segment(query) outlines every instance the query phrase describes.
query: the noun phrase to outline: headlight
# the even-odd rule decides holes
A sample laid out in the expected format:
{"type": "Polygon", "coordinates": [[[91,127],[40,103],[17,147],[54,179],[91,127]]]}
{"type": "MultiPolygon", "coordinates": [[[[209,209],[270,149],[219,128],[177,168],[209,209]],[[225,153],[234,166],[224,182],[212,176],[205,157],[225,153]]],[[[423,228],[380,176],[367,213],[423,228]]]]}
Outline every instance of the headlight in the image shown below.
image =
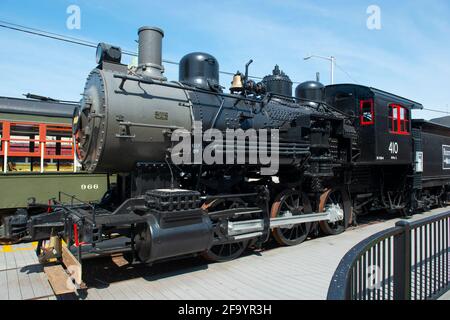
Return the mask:
{"type": "Polygon", "coordinates": [[[97,47],[96,56],[96,60],[97,64],[100,64],[104,62],[119,63],[121,63],[121,48],[104,43],[99,43],[97,47]]]}

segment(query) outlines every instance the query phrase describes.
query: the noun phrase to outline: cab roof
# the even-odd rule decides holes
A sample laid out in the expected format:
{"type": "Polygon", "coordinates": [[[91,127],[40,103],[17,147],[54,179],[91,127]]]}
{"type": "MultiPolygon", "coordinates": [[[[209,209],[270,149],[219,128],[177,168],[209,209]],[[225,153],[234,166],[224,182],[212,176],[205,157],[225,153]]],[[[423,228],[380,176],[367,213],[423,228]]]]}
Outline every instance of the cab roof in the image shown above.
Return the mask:
{"type": "Polygon", "coordinates": [[[361,85],[357,84],[347,84],[343,83],[345,84],[341,84],[329,85],[325,87],[327,88],[340,87],[355,87],[370,91],[375,95],[380,95],[386,97],[392,97],[398,100],[402,101],[403,104],[407,105],[412,109],[419,109],[419,110],[423,109],[423,105],[420,103],[389,92],[385,91],[375,88],[361,85]]]}
{"type": "Polygon", "coordinates": [[[54,101],[43,101],[28,99],[17,98],[0,96],[0,113],[19,114],[29,115],[46,116],[52,117],[71,118],[73,115],[74,110],[77,106],[77,104],[65,103],[54,101]]]}

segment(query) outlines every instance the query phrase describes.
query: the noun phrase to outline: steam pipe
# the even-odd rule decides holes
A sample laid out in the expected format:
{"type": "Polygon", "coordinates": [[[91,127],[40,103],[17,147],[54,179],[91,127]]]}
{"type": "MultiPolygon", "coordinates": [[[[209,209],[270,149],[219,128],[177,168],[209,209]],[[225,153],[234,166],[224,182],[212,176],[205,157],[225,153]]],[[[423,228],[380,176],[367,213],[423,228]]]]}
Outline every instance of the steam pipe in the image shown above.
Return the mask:
{"type": "Polygon", "coordinates": [[[251,60],[249,60],[247,64],[245,66],[245,78],[246,82],[248,80],[249,68],[250,64],[254,63],[253,62],[252,58],[251,60]]]}

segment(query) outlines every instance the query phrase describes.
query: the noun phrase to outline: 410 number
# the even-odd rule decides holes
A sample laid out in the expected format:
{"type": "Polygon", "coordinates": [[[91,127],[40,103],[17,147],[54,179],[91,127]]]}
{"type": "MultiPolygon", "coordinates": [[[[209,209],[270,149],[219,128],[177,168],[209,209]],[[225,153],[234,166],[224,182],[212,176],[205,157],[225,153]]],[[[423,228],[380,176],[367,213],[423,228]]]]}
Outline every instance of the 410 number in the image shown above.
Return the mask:
{"type": "Polygon", "coordinates": [[[390,142],[389,146],[389,150],[391,153],[392,154],[398,154],[399,150],[399,147],[397,142],[390,142]]]}

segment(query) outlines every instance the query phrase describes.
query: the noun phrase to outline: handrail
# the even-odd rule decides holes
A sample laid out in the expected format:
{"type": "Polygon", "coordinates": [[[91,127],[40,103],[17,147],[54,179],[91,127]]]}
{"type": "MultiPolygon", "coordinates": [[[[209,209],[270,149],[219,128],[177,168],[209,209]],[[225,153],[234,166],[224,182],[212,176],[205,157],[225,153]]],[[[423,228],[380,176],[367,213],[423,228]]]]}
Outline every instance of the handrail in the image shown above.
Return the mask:
{"type": "Polygon", "coordinates": [[[74,200],[78,201],[78,202],[87,206],[90,207],[92,214],[92,220],[94,228],[96,225],[96,212],[97,204],[92,202],[86,202],[78,198],[74,195],[71,195],[62,191],[59,191],[58,196],[58,201],[61,205],[62,203],[62,198],[61,196],[63,195],[70,198],[71,200],[70,209],[69,207],[65,206],[63,207],[71,211],[71,207],[75,206],[74,205],[74,200]]]}
{"type": "Polygon", "coordinates": [[[396,226],[377,233],[360,242],[347,252],[336,269],[329,287],[327,299],[332,300],[359,300],[392,299],[396,300],[423,299],[433,299],[450,289],[448,260],[450,252],[449,232],[450,210],[436,215],[412,222],[404,220],[397,222],[396,226]]]}

